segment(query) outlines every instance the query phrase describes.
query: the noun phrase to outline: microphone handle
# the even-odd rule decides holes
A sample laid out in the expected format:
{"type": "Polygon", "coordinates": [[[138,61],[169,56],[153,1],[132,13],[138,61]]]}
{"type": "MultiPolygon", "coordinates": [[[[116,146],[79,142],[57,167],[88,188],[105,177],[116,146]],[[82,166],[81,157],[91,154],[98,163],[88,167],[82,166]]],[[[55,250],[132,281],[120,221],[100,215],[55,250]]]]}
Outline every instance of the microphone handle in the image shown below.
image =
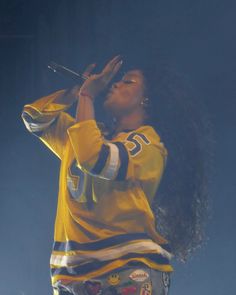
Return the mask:
{"type": "Polygon", "coordinates": [[[74,80],[78,82],[84,81],[88,79],[88,77],[82,74],[77,73],[70,69],[64,66],[58,64],[52,61],[52,62],[49,63],[48,68],[54,72],[55,73],[61,74],[61,75],[69,78],[74,80]]]}

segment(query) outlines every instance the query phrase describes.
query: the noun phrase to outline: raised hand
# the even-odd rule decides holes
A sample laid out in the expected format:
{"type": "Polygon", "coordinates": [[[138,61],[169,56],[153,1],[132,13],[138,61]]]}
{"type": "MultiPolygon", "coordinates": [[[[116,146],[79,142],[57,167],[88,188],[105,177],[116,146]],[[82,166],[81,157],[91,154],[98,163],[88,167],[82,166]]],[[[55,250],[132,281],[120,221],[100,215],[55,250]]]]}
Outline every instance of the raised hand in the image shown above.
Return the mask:
{"type": "MultiPolygon", "coordinates": [[[[104,68],[101,73],[98,74],[88,75],[88,79],[84,82],[80,89],[80,90],[79,94],[88,96],[94,99],[100,92],[104,90],[109,83],[119,70],[122,65],[123,61],[120,55],[118,55],[108,62],[104,68]]],[[[90,67],[89,69],[89,73],[95,68],[94,63],[92,67],[92,65],[90,65],[92,68],[90,71],[90,67]]],[[[86,76],[86,73],[82,74],[84,75],[85,74],[86,76]]]]}
{"type": "MultiPolygon", "coordinates": [[[[85,69],[82,75],[84,78],[88,79],[92,72],[96,66],[96,65],[94,62],[93,64],[89,64],[85,69]]],[[[82,86],[81,84],[76,84],[78,85],[73,86],[73,88],[69,90],[68,94],[69,98],[70,96],[74,97],[78,97],[79,92],[82,86]]]]}

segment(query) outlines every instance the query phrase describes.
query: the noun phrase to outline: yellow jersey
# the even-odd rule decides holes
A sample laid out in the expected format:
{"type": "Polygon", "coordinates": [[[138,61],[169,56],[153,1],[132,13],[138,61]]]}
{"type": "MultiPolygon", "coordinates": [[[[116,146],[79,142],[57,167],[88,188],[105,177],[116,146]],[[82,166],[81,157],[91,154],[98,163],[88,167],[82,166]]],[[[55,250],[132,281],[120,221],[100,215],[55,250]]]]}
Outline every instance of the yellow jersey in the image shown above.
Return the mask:
{"type": "Polygon", "coordinates": [[[64,95],[65,91],[61,90],[24,107],[22,118],[28,130],[40,138],[61,160],[57,214],[55,223],[54,244],[50,261],[52,281],[54,287],[60,281],[82,281],[96,277],[135,261],[139,261],[154,269],[169,272],[173,270],[169,262],[172,256],[169,249],[167,241],[156,231],[154,214],[151,209],[151,204],[156,192],[165,168],[167,157],[167,151],[159,136],[151,126],[147,125],[142,126],[135,130],[125,130],[115,135],[112,139],[108,140],[103,134],[95,120],[88,120],[76,123],[74,119],[64,111],[70,106],[65,103],[56,103],[54,99],[64,95]]]}

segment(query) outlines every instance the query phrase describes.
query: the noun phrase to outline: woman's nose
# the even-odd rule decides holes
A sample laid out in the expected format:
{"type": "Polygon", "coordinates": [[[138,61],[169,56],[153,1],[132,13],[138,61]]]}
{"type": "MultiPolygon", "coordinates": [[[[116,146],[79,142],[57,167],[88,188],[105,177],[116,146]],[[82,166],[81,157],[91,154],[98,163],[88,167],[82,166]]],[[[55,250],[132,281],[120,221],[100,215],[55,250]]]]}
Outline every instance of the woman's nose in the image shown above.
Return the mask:
{"type": "Polygon", "coordinates": [[[112,86],[112,89],[118,88],[119,84],[119,82],[115,82],[112,86]]]}

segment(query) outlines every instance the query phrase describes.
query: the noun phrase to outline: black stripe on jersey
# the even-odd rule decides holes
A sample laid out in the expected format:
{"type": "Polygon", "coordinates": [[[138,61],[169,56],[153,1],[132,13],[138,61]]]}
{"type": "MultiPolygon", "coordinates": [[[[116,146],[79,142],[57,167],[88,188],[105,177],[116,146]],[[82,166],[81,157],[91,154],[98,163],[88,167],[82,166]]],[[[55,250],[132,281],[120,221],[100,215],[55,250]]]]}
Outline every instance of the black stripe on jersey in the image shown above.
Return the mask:
{"type": "Polygon", "coordinates": [[[119,142],[115,142],[112,144],[114,144],[118,147],[119,151],[120,165],[120,169],[119,167],[118,173],[115,179],[117,181],[122,181],[126,179],[126,176],[128,167],[128,163],[129,159],[128,152],[125,147],[123,143],[119,142]]]}
{"type": "Polygon", "coordinates": [[[162,244],[160,245],[165,251],[166,249],[166,251],[171,253],[172,251],[170,244],[162,244]]]}
{"type": "MultiPolygon", "coordinates": [[[[95,271],[116,260],[117,260],[116,258],[115,260],[103,261],[101,262],[97,261],[97,260],[91,263],[83,264],[80,266],[73,267],[69,267],[51,268],[51,274],[52,276],[56,275],[81,276],[86,274],[92,271],[95,271]]],[[[133,258],[146,258],[152,261],[157,264],[162,265],[169,265],[169,260],[166,258],[159,254],[155,254],[151,253],[152,254],[146,254],[130,253],[118,259],[118,260],[133,258]]]]}
{"type": "Polygon", "coordinates": [[[107,159],[109,155],[109,151],[110,149],[107,145],[103,144],[100,152],[99,155],[98,159],[96,163],[91,171],[92,174],[100,174],[104,167],[105,167],[107,159]]]}
{"type": "Polygon", "coordinates": [[[133,234],[129,234],[119,235],[107,238],[96,242],[86,243],[78,243],[74,241],[69,241],[65,243],[55,241],[53,246],[53,250],[56,251],[64,251],[62,252],[81,250],[87,250],[89,251],[98,250],[118,245],[126,242],[143,239],[152,239],[145,233],[135,233],[133,234]]]}

